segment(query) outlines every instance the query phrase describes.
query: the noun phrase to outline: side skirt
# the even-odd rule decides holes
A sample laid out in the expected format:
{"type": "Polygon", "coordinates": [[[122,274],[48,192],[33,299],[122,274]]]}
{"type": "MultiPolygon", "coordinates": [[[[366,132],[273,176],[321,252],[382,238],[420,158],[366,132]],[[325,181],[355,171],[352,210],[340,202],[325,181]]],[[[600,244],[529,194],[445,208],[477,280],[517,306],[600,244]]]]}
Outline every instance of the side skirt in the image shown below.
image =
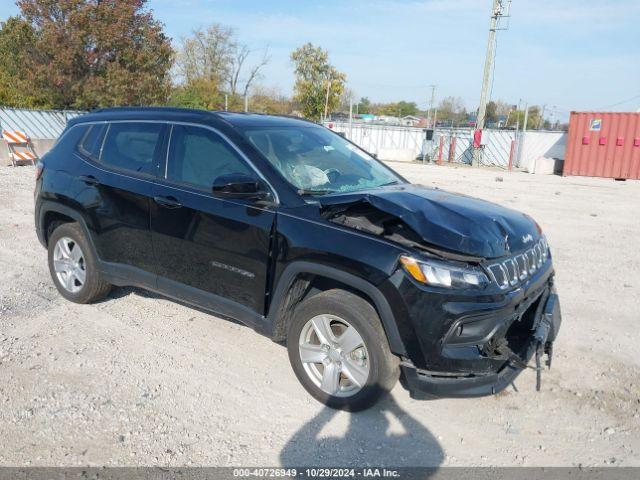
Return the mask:
{"type": "Polygon", "coordinates": [[[141,269],[127,265],[100,261],[100,269],[106,281],[117,286],[130,286],[137,287],[151,291],[188,305],[200,308],[214,315],[240,322],[252,328],[257,332],[266,336],[271,336],[272,328],[271,323],[263,316],[238,303],[217,295],[162,277],[141,269]]]}

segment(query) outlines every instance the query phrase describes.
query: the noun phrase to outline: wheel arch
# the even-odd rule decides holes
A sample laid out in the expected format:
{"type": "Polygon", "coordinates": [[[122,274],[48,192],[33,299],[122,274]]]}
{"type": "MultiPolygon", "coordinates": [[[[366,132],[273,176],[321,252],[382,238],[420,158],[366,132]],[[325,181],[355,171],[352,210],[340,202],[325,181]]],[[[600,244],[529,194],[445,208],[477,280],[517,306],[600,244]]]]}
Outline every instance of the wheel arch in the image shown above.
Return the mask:
{"type": "Polygon", "coordinates": [[[281,276],[274,291],[267,318],[272,327],[272,340],[277,341],[285,341],[288,325],[296,305],[310,296],[310,285],[312,290],[314,285],[330,285],[330,288],[341,288],[362,297],[372,305],[380,317],[381,322],[392,352],[399,355],[406,355],[406,351],[402,342],[395,318],[388,301],[377,287],[366,280],[344,271],[333,267],[302,261],[296,261],[287,266],[281,276]]]}
{"type": "Polygon", "coordinates": [[[90,230],[85,219],[81,213],[71,207],[51,201],[47,200],[40,205],[38,216],[38,230],[41,243],[47,248],[48,242],[51,232],[49,229],[53,222],[69,223],[74,222],[79,224],[89,244],[93,254],[98,258],[92,236],[90,234],[90,230]]]}

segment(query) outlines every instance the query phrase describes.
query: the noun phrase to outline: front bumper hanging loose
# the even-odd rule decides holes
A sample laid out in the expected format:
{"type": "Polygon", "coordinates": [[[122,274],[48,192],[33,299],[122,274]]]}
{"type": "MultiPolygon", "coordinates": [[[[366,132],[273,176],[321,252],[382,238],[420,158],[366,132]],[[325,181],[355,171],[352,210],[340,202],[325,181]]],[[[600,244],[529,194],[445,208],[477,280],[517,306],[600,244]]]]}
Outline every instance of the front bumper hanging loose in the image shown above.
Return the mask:
{"type": "Polygon", "coordinates": [[[536,371],[536,390],[540,391],[541,387],[542,361],[542,356],[547,355],[546,365],[550,370],[553,356],[553,342],[557,335],[561,321],[561,315],[558,295],[554,292],[550,292],[545,300],[541,314],[536,320],[537,324],[533,336],[537,342],[535,355],[536,371]]]}
{"type": "Polygon", "coordinates": [[[460,376],[418,371],[415,367],[408,365],[402,365],[403,380],[412,397],[417,399],[439,397],[475,397],[495,394],[501,391],[514,381],[517,376],[524,368],[532,368],[536,370],[536,390],[540,391],[541,385],[542,362],[544,354],[548,356],[545,365],[550,369],[553,352],[553,343],[557,336],[561,323],[561,315],[559,299],[554,287],[551,283],[540,297],[540,301],[537,305],[528,348],[519,356],[504,344],[502,354],[506,360],[503,368],[496,373],[460,376]],[[532,367],[528,365],[534,354],[536,367],[532,367]]]}

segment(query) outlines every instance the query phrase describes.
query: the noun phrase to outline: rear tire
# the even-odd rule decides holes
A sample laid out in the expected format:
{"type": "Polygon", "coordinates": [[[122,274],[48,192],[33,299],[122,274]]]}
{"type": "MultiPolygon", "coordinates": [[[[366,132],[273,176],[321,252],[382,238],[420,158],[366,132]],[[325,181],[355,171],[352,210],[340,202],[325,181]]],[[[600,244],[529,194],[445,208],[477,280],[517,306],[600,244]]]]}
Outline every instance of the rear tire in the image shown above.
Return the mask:
{"type": "Polygon", "coordinates": [[[50,273],[54,283],[60,294],[66,299],[75,303],[85,304],[97,301],[105,297],[111,289],[111,285],[104,280],[98,269],[98,263],[91,247],[78,223],[64,223],[55,228],[49,238],[48,245],[48,261],[50,273]]]}
{"type": "Polygon", "coordinates": [[[320,293],[302,302],[296,309],[287,333],[287,345],[290,362],[298,379],[307,391],[320,402],[332,408],[350,411],[359,411],[370,407],[393,388],[399,377],[399,361],[390,351],[386,337],[378,316],[373,306],[360,297],[344,290],[335,289],[320,293]]]}

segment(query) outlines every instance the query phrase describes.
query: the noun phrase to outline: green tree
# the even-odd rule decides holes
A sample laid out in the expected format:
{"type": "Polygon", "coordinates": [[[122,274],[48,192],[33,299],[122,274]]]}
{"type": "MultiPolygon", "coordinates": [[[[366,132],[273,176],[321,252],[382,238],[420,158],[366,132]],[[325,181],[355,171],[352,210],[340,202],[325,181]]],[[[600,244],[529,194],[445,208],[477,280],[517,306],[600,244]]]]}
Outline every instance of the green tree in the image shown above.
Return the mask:
{"type": "Polygon", "coordinates": [[[401,112],[398,103],[393,102],[391,103],[384,103],[376,105],[375,111],[379,115],[390,116],[401,116],[401,112]]]}
{"type": "Polygon", "coordinates": [[[485,120],[485,124],[487,125],[496,123],[498,120],[498,105],[493,101],[489,101],[486,106],[485,120]]]}
{"type": "MultiPolygon", "coordinates": [[[[36,97],[28,101],[18,96],[9,99],[8,104],[28,103],[57,108],[72,108],[89,109],[100,106],[120,105],[155,104],[165,102],[170,86],[169,72],[173,53],[169,38],[164,35],[161,25],[145,7],[145,0],[111,0],[107,2],[91,0],[19,0],[17,4],[21,11],[17,20],[29,27],[20,26],[25,43],[9,51],[2,47],[1,57],[18,68],[18,74],[29,92],[36,97]]],[[[6,22],[1,30],[9,28],[12,36],[17,25],[6,22]]]]}
{"type": "Polygon", "coordinates": [[[403,101],[390,103],[384,103],[378,106],[378,111],[380,115],[389,115],[395,117],[405,117],[408,115],[416,115],[418,112],[418,107],[415,102],[407,102],[403,101]]]}
{"type": "Polygon", "coordinates": [[[409,115],[415,116],[418,112],[417,104],[414,102],[401,101],[397,104],[400,116],[403,117],[409,115]]]}
{"type": "Polygon", "coordinates": [[[200,28],[193,31],[191,35],[182,39],[180,48],[176,56],[176,68],[183,81],[186,85],[202,80],[222,86],[223,82],[231,75],[231,64],[237,44],[232,29],[218,24],[213,24],[205,29],[200,28]]]}
{"type": "Polygon", "coordinates": [[[327,51],[308,42],[291,53],[291,59],[295,66],[296,81],[294,86],[295,100],[299,105],[304,116],[317,121],[321,119],[325,113],[325,104],[327,115],[339,105],[341,96],[344,90],[347,76],[330,64],[327,51]]]}
{"type": "MultiPolygon", "coordinates": [[[[538,129],[538,126],[543,129],[551,128],[549,122],[541,120],[541,107],[534,105],[529,107],[529,111],[527,119],[527,130],[531,130],[538,129]]],[[[520,129],[524,128],[524,122],[526,114],[526,110],[512,110],[508,115],[507,127],[512,128],[516,128],[517,125],[520,129]]]]}
{"type": "Polygon", "coordinates": [[[266,88],[258,85],[252,89],[252,94],[249,100],[249,106],[251,111],[260,113],[280,115],[284,115],[291,114],[293,109],[291,99],[282,94],[277,88],[266,88]]]}
{"type": "Polygon", "coordinates": [[[537,129],[537,127],[540,122],[541,109],[538,105],[534,105],[529,107],[529,111],[527,123],[527,129],[531,130],[533,129],[537,129]]]}
{"type": "Polygon", "coordinates": [[[244,97],[249,95],[251,86],[261,77],[260,71],[270,60],[267,48],[259,59],[250,65],[253,51],[237,40],[234,30],[221,24],[214,23],[207,27],[194,30],[190,36],[183,38],[176,59],[176,70],[180,80],[171,95],[171,103],[184,106],[192,106],[196,105],[200,108],[224,108],[224,95],[227,94],[228,105],[231,110],[242,110],[244,106],[244,97]]]}
{"type": "Polygon", "coordinates": [[[516,126],[522,129],[525,113],[523,110],[513,110],[508,114],[508,118],[505,126],[509,128],[516,128],[516,126]]]}
{"type": "Polygon", "coordinates": [[[368,97],[362,97],[359,102],[358,105],[358,113],[361,114],[365,114],[372,113],[371,110],[372,107],[371,102],[368,97]]]}
{"type": "Polygon", "coordinates": [[[378,115],[382,115],[398,117],[403,117],[409,115],[417,115],[419,112],[416,102],[400,101],[399,102],[379,103],[370,106],[370,112],[378,115]]]}
{"type": "Polygon", "coordinates": [[[438,105],[437,114],[437,121],[449,122],[452,125],[458,125],[466,123],[468,115],[462,99],[458,97],[449,96],[442,99],[438,105]]]}
{"type": "Polygon", "coordinates": [[[376,110],[379,115],[386,115],[390,116],[403,117],[409,115],[415,115],[419,112],[415,102],[399,101],[401,102],[396,102],[381,104],[376,105],[376,110]]]}
{"type": "MultiPolygon", "coordinates": [[[[208,80],[204,78],[191,80],[192,81],[174,86],[170,94],[168,102],[171,105],[189,108],[215,110],[220,110],[224,109],[224,94],[220,91],[218,83],[214,80],[208,80]]],[[[231,105],[231,109],[239,109],[240,101],[238,100],[231,105]]]]}
{"type": "Polygon", "coordinates": [[[0,25],[0,105],[28,108],[39,107],[53,107],[43,95],[39,95],[32,86],[25,80],[25,65],[28,60],[26,48],[34,44],[35,36],[32,27],[23,19],[16,17],[11,17],[0,25]]]}

